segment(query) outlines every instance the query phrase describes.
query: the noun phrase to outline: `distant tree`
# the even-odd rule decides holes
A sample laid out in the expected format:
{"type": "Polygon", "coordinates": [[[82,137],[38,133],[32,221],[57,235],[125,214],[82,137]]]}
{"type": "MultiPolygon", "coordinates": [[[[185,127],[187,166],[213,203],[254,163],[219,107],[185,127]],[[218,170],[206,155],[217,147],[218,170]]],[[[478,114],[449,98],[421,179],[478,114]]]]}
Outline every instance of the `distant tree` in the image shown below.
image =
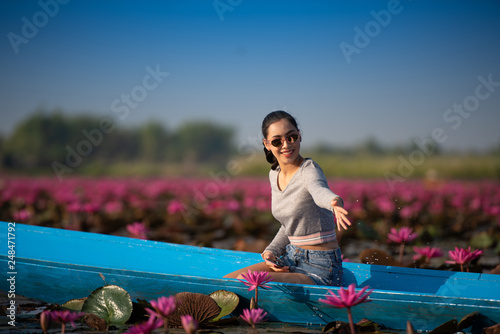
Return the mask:
{"type": "Polygon", "coordinates": [[[33,168],[50,169],[54,160],[65,165],[69,152],[76,152],[82,155],[82,163],[98,162],[111,163],[122,161],[179,162],[188,161],[193,164],[202,163],[211,163],[225,161],[235,150],[232,141],[233,129],[208,122],[190,122],[183,125],[171,134],[158,122],[152,122],[133,128],[115,128],[110,132],[104,133],[99,130],[102,119],[92,115],[85,115],[69,116],[59,111],[50,113],[39,110],[20,123],[14,130],[11,136],[0,142],[1,165],[8,168],[28,169],[33,168]]]}
{"type": "Polygon", "coordinates": [[[385,149],[382,146],[374,137],[369,137],[357,147],[356,151],[359,153],[374,155],[381,155],[385,153],[385,149]]]}
{"type": "Polygon", "coordinates": [[[169,137],[167,132],[164,127],[157,122],[150,122],[143,125],[139,128],[139,134],[140,158],[147,161],[155,162],[164,161],[167,155],[167,151],[172,143],[169,142],[169,137]]]}
{"type": "Polygon", "coordinates": [[[189,157],[200,163],[209,162],[217,162],[226,161],[229,156],[234,153],[234,146],[232,142],[233,136],[233,131],[230,127],[225,127],[208,122],[190,122],[181,126],[176,132],[175,141],[178,146],[178,152],[183,157],[189,157]]]}
{"type": "Polygon", "coordinates": [[[421,140],[417,139],[413,139],[409,142],[407,151],[410,153],[413,151],[421,151],[427,155],[429,156],[432,155],[439,155],[443,152],[439,144],[429,138],[425,139],[421,140]]]}
{"type": "Polygon", "coordinates": [[[5,141],[2,160],[7,167],[13,167],[17,166],[26,167],[38,167],[44,165],[49,165],[53,160],[63,158],[65,153],[64,148],[61,144],[69,141],[71,137],[71,130],[67,125],[67,121],[61,112],[54,112],[51,116],[41,111],[37,112],[18,125],[14,130],[13,134],[5,141]]]}
{"type": "Polygon", "coordinates": [[[492,148],[489,152],[491,154],[496,155],[500,155],[500,139],[497,144],[494,146],[492,148]]]}

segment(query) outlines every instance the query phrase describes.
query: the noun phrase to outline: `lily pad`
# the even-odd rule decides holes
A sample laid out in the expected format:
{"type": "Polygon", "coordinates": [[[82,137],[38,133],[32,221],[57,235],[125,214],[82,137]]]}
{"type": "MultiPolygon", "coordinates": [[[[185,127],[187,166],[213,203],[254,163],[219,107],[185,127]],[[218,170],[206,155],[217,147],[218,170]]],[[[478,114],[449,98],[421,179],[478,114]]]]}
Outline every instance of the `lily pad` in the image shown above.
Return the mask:
{"type": "Polygon", "coordinates": [[[446,322],[440,325],[431,331],[429,334],[452,334],[456,332],[457,330],[457,326],[458,324],[456,319],[452,319],[452,320],[446,322]]]}
{"type": "Polygon", "coordinates": [[[469,243],[470,243],[471,247],[477,248],[486,249],[494,245],[495,241],[494,237],[489,233],[485,231],[482,232],[474,235],[471,239],[469,243]]]}
{"type": "Polygon", "coordinates": [[[348,323],[336,320],[338,321],[333,321],[327,324],[323,329],[323,333],[344,334],[349,334],[350,332],[350,327],[349,323],[348,323]]]}
{"type": "Polygon", "coordinates": [[[85,315],[84,320],[86,324],[86,325],[99,331],[106,331],[107,327],[107,325],[106,321],[94,314],[90,313],[85,315]]]}
{"type": "Polygon", "coordinates": [[[495,325],[494,325],[490,327],[484,328],[483,331],[484,334],[495,334],[500,333],[500,323],[495,325]]]}
{"type": "Polygon", "coordinates": [[[83,305],[87,298],[85,297],[86,298],[74,299],[70,300],[65,303],[61,305],[61,307],[74,311],[80,312],[82,309],[83,305]]]}
{"type": "Polygon", "coordinates": [[[235,310],[239,303],[239,297],[235,293],[223,290],[218,290],[208,295],[213,299],[214,299],[217,304],[221,309],[220,314],[215,318],[211,321],[216,321],[225,316],[228,315],[235,310]]]}
{"type": "Polygon", "coordinates": [[[363,332],[368,332],[372,333],[377,332],[383,327],[381,325],[377,323],[367,319],[362,319],[356,324],[362,333],[363,332]]]}
{"type": "Polygon", "coordinates": [[[121,287],[114,285],[107,285],[93,291],[84,303],[82,308],[82,312],[95,314],[102,319],[105,320],[108,326],[115,326],[124,324],[130,317],[132,312],[133,307],[130,295],[121,287]]]}
{"type": "Polygon", "coordinates": [[[460,321],[457,326],[457,331],[461,331],[466,328],[471,327],[473,324],[474,320],[479,313],[478,311],[471,313],[464,316],[460,321]]]}
{"type": "Polygon", "coordinates": [[[181,292],[175,295],[177,306],[175,310],[169,318],[168,325],[177,326],[181,326],[182,324],[180,317],[182,315],[190,315],[200,324],[211,320],[220,314],[221,310],[214,299],[206,295],[199,293],[181,292]]]}

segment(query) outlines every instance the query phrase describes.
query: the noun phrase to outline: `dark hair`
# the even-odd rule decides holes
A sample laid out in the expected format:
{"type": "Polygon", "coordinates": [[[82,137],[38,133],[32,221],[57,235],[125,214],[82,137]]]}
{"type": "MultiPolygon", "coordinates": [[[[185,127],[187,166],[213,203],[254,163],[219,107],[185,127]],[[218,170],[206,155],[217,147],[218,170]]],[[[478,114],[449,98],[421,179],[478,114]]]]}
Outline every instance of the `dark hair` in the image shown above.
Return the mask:
{"type": "MultiPolygon", "coordinates": [[[[268,135],[268,129],[270,125],[283,119],[288,120],[298,131],[298,126],[296,121],[294,117],[288,113],[279,109],[278,111],[274,111],[268,114],[264,119],[262,123],[262,134],[266,139],[268,135]]],[[[267,161],[272,165],[271,169],[275,170],[278,166],[278,162],[276,158],[271,151],[267,149],[264,144],[264,151],[267,161]]]]}

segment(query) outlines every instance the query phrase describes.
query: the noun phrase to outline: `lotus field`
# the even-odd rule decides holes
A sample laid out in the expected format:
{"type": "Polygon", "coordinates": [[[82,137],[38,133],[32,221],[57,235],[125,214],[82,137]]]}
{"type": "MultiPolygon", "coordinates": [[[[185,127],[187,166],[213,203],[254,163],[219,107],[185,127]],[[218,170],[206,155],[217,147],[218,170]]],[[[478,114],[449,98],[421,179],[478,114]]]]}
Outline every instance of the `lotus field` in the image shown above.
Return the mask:
{"type": "MultiPolygon", "coordinates": [[[[4,221],[150,239],[154,240],[210,247],[261,252],[274,236],[280,225],[270,213],[271,193],[268,178],[214,178],[208,179],[135,179],[69,178],[62,182],[49,178],[7,178],[0,182],[0,219],[4,221]]],[[[428,182],[410,179],[390,187],[384,180],[332,180],[328,182],[333,191],[343,197],[353,226],[348,230],[337,233],[346,261],[378,263],[373,255],[388,254],[385,258],[388,264],[463,271],[489,272],[499,263],[500,243],[500,183],[491,181],[454,181],[428,182]]]]}

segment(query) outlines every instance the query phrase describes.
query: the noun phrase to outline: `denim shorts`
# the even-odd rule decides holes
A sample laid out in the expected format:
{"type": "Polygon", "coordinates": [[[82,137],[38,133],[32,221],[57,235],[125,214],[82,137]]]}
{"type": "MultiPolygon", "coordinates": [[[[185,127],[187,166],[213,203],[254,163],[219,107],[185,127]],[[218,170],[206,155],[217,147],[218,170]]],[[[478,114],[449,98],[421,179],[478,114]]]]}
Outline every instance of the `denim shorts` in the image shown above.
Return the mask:
{"type": "Polygon", "coordinates": [[[302,273],[309,277],[316,285],[341,286],[343,273],[340,247],[335,250],[309,250],[290,244],[286,245],[286,252],[282,257],[285,266],[289,267],[290,272],[302,273]]]}

